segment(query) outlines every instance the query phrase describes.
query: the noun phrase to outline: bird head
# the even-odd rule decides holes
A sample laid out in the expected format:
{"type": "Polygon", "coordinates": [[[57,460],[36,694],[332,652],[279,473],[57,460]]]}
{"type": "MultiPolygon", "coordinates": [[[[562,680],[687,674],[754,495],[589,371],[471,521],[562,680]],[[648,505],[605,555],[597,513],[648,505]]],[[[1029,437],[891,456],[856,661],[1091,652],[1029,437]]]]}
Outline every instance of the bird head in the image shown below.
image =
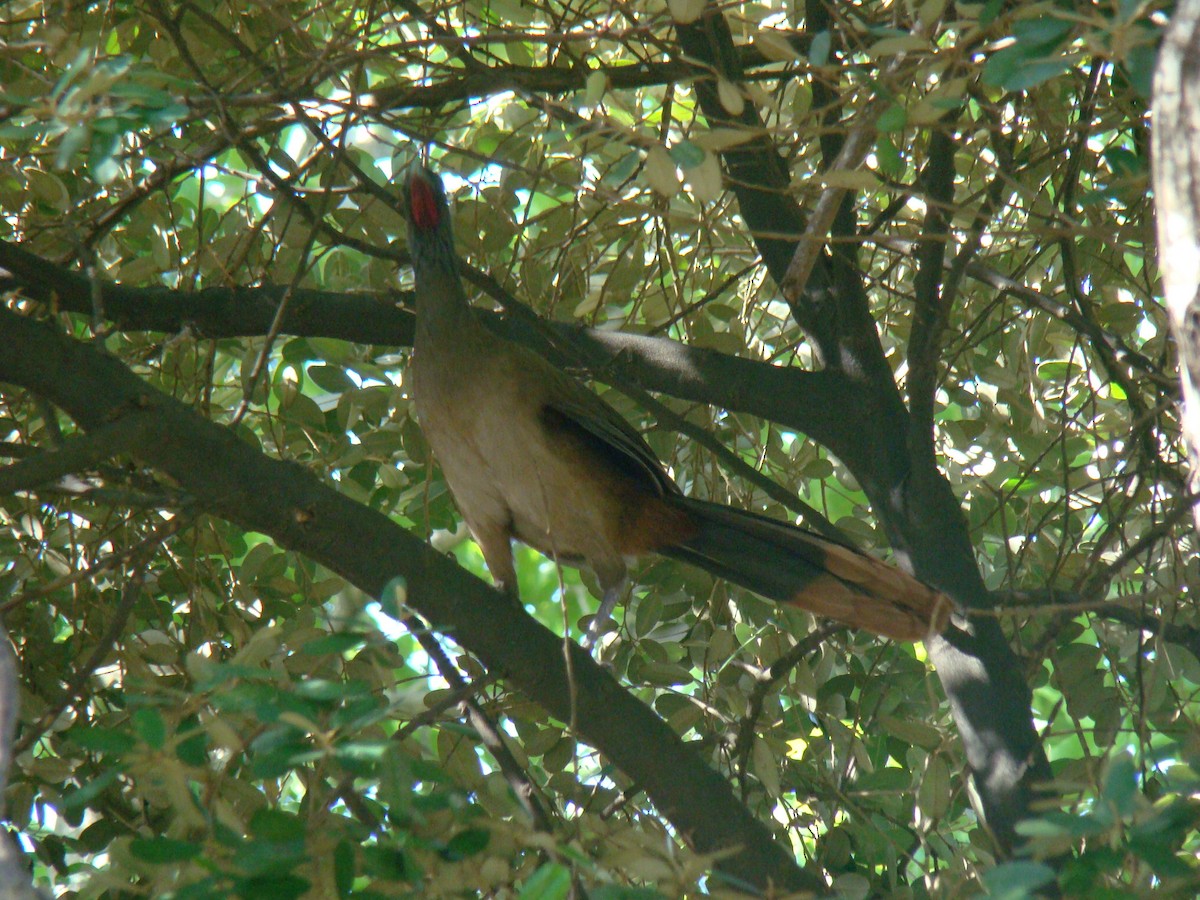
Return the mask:
{"type": "Polygon", "coordinates": [[[414,163],[405,176],[402,197],[403,212],[409,223],[408,246],[415,269],[429,271],[456,267],[454,246],[448,202],[440,176],[427,167],[414,163]]]}
{"type": "Polygon", "coordinates": [[[439,176],[427,167],[414,164],[405,175],[403,198],[404,211],[413,232],[433,232],[448,226],[449,212],[445,191],[439,176]]]}

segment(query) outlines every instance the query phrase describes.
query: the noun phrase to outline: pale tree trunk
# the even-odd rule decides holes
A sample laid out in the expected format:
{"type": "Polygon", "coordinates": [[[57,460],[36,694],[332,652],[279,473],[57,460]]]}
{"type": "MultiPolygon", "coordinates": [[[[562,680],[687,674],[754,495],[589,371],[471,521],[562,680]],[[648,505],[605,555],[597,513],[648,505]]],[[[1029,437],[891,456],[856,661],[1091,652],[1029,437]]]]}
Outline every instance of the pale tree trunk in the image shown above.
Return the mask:
{"type": "MultiPolygon", "coordinates": [[[[1156,207],[1160,267],[1172,329],[1178,346],[1183,400],[1183,432],[1189,448],[1192,491],[1200,490],[1200,0],[1181,0],[1163,40],[1154,81],[1153,112],[1153,184],[1156,207]]],[[[1200,530],[1200,504],[1192,510],[1200,530]]]]}
{"type": "MultiPolygon", "coordinates": [[[[4,818],[3,792],[7,785],[8,772],[13,761],[11,753],[17,723],[19,691],[17,663],[7,631],[0,622],[0,821],[4,818]]],[[[33,888],[25,859],[14,835],[0,827],[0,900],[46,900],[45,895],[33,888]]]]}

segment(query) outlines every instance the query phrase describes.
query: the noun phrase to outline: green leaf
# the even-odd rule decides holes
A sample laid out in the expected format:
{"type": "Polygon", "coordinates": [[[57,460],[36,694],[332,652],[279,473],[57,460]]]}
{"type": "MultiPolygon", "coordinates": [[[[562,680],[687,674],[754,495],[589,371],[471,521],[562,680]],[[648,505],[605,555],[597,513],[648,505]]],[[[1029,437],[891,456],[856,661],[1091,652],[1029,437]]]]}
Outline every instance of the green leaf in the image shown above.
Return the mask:
{"type": "Polygon", "coordinates": [[[669,663],[646,662],[639,671],[640,675],[644,682],[651,685],[666,687],[690,683],[693,679],[691,672],[687,669],[681,666],[669,663]]]}
{"type": "Polygon", "coordinates": [[[135,738],[128,732],[110,728],[96,727],[75,727],[67,735],[69,741],[80,747],[94,752],[109,753],[120,755],[132,749],[136,744],[135,738]]]}
{"type": "Polygon", "coordinates": [[[480,853],[488,846],[491,840],[491,832],[485,829],[467,829],[455,835],[447,844],[442,855],[447,861],[458,861],[480,853]]]}
{"type": "Polygon", "coordinates": [[[680,168],[687,169],[694,168],[704,162],[705,156],[705,150],[689,140],[683,140],[674,144],[668,151],[672,159],[680,168]]]}
{"type": "Polygon", "coordinates": [[[1045,55],[1058,46],[1073,28],[1072,23],[1064,18],[1057,18],[1051,15],[1042,15],[1036,17],[1021,19],[1014,23],[1012,36],[1017,46],[1025,56],[1045,55]]]}
{"type": "Polygon", "coordinates": [[[1068,835],[1078,838],[1101,834],[1108,830],[1109,825],[1095,815],[1060,812],[1046,812],[1036,819],[1022,821],[1016,825],[1017,833],[1032,837],[1051,837],[1068,835]]]}
{"type": "Polygon", "coordinates": [[[339,393],[357,388],[357,384],[347,375],[344,367],[336,365],[310,365],[306,371],[307,376],[321,388],[332,393],[339,393]]]}
{"type": "Polygon", "coordinates": [[[789,40],[787,34],[779,33],[772,29],[761,29],[755,33],[753,40],[755,47],[762,53],[764,57],[772,61],[790,62],[796,60],[799,56],[789,40]]]}
{"type": "Polygon", "coordinates": [[[623,155],[620,160],[610,167],[606,173],[605,177],[608,182],[622,183],[633,176],[641,162],[641,154],[634,150],[630,150],[623,155]]]}
{"type": "Polygon", "coordinates": [[[309,679],[295,685],[294,692],[296,696],[318,701],[335,701],[368,693],[372,690],[371,684],[358,678],[345,681],[337,681],[325,679],[309,679]]]}
{"type": "MultiPolygon", "coordinates": [[[[705,151],[705,156],[700,165],[689,170],[687,179],[697,200],[703,203],[709,203],[716,202],[721,196],[723,189],[723,177],[720,163],[715,154],[705,151]]],[[[708,309],[713,309],[711,304],[708,309]]]]}
{"type": "Polygon", "coordinates": [[[303,840],[305,836],[305,824],[299,817],[291,813],[271,808],[262,808],[255,812],[249,821],[249,832],[258,839],[273,841],[288,841],[303,840]]]}
{"type": "Polygon", "coordinates": [[[1010,91],[1024,91],[1035,87],[1070,70],[1074,64],[1068,58],[1056,58],[1025,63],[1019,67],[1003,81],[1002,87],[1010,91]]]}
{"type": "Polygon", "coordinates": [[[570,870],[558,863],[546,863],[527,879],[518,896],[521,900],[565,900],[569,893],[571,885],[570,870]]]}
{"type": "Polygon", "coordinates": [[[809,48],[808,58],[811,64],[818,67],[826,65],[829,60],[832,42],[832,38],[829,30],[822,30],[813,35],[809,48]]]}
{"type": "Polygon", "coordinates": [[[1049,866],[1039,862],[1015,861],[1001,864],[983,874],[983,878],[990,900],[1024,900],[1035,897],[1035,891],[1054,882],[1055,871],[1049,866]]]}
{"type": "Polygon", "coordinates": [[[893,141],[885,135],[880,135],[876,142],[876,157],[880,169],[889,179],[898,180],[902,179],[907,169],[906,163],[893,141]]]}
{"type": "Polygon", "coordinates": [[[172,125],[187,116],[190,111],[186,105],[172,102],[165,105],[160,108],[147,110],[144,115],[145,121],[149,124],[161,127],[172,125]]]}
{"type": "Polygon", "coordinates": [[[92,177],[98,184],[105,185],[114,180],[120,172],[119,165],[114,157],[120,145],[120,136],[116,134],[106,134],[96,128],[92,133],[88,157],[88,168],[92,177]]]}
{"type": "Polygon", "coordinates": [[[148,839],[136,839],[130,842],[130,852],[138,858],[151,863],[160,864],[182,862],[196,857],[201,851],[201,846],[193,842],[171,839],[163,837],[148,839]]]}
{"type": "Polygon", "coordinates": [[[161,749],[165,743],[166,733],[166,727],[161,714],[155,707],[142,707],[134,712],[131,718],[134,730],[142,741],[153,749],[161,749]]]}
{"type": "Polygon", "coordinates": [[[705,7],[707,0],[668,0],[668,7],[673,18],[678,24],[688,24],[698,19],[705,7]]]}
{"type": "Polygon", "coordinates": [[[251,770],[257,778],[277,778],[287,773],[313,757],[314,753],[306,742],[298,739],[293,739],[284,743],[255,749],[252,759],[251,770]]]}
{"type": "Polygon", "coordinates": [[[419,874],[412,862],[402,849],[375,845],[362,846],[360,851],[363,861],[363,870],[376,877],[397,881],[411,881],[419,874]]]}
{"type": "Polygon", "coordinates": [[[883,133],[903,131],[907,124],[907,113],[903,106],[893,103],[882,112],[876,121],[876,130],[883,133]]]}
{"type": "Polygon", "coordinates": [[[119,768],[110,768],[97,777],[86,783],[74,791],[64,793],[62,803],[64,811],[73,814],[80,811],[116,781],[124,769],[119,768]]]}
{"type": "Polygon", "coordinates": [[[945,736],[940,730],[922,721],[909,719],[905,719],[884,713],[878,716],[879,724],[885,729],[887,733],[907,743],[915,745],[930,751],[935,750],[945,742],[945,736]]]}
{"type": "Polygon", "coordinates": [[[741,116],[744,109],[746,101],[741,89],[735,84],[724,78],[718,78],[717,83],[719,101],[726,112],[733,117],[741,116]]]}
{"type": "Polygon", "coordinates": [[[981,75],[981,81],[986,85],[994,87],[1004,87],[1007,81],[1013,77],[1024,60],[1024,54],[1015,47],[1006,47],[992,54],[985,62],[981,75]]]}
{"type": "Polygon", "coordinates": [[[1149,100],[1153,93],[1153,79],[1155,67],[1157,60],[1157,47],[1155,42],[1135,46],[1127,52],[1124,61],[1126,75],[1131,85],[1141,98],[1149,100]]]}
{"type": "Polygon", "coordinates": [[[1157,841],[1142,839],[1131,839],[1129,848],[1140,858],[1150,864],[1156,875],[1162,878],[1182,879],[1193,878],[1196,874],[1196,870],[1173,851],[1172,847],[1157,841]]]}
{"type": "Polygon", "coordinates": [[[353,763],[370,763],[377,762],[385,756],[392,745],[389,741],[375,741],[359,740],[338,745],[335,752],[339,759],[348,764],[353,763]]]}
{"type": "Polygon", "coordinates": [[[647,183],[658,193],[667,198],[673,197],[679,190],[679,181],[675,165],[666,149],[660,145],[655,145],[650,151],[647,157],[644,172],[647,183]]]}
{"type": "Polygon", "coordinates": [[[651,591],[640,598],[637,603],[634,615],[633,630],[634,637],[643,637],[649,635],[662,619],[663,611],[662,599],[658,592],[651,591]]]}
{"type": "Polygon", "coordinates": [[[355,870],[355,847],[349,840],[343,839],[335,846],[333,859],[334,865],[334,880],[339,899],[351,896],[354,884],[355,870]]]}
{"type": "Polygon", "coordinates": [[[1142,174],[1147,170],[1146,161],[1136,153],[1126,148],[1120,147],[1113,147],[1104,151],[1102,155],[1112,169],[1115,175],[1122,177],[1128,177],[1142,174]]]}
{"type": "Polygon", "coordinates": [[[1136,800],[1138,793],[1136,764],[1131,754],[1122,751],[1110,759],[1105,775],[1101,792],[1101,798],[1108,803],[1119,817],[1126,818],[1132,815],[1136,808],[1136,800]]]}
{"type": "Polygon", "coordinates": [[[209,738],[207,732],[197,722],[193,722],[191,726],[200,729],[194,734],[178,742],[175,747],[176,758],[188,765],[197,766],[205,765],[208,761],[209,738]]]}
{"type": "Polygon", "coordinates": [[[608,78],[604,71],[598,69],[591,72],[586,79],[583,105],[590,107],[595,107],[601,102],[608,87],[608,78]]]}
{"type": "Polygon", "coordinates": [[[982,28],[986,28],[992,24],[1006,6],[1007,0],[987,0],[979,17],[979,23],[982,28]]]}
{"type": "Polygon", "coordinates": [[[940,756],[933,756],[921,778],[918,790],[917,803],[922,812],[928,819],[937,820],[946,815],[949,810],[952,797],[950,771],[945,759],[940,756]]]}
{"type": "Polygon", "coordinates": [[[129,833],[129,829],[124,825],[108,818],[101,818],[86,827],[79,835],[79,844],[88,851],[95,853],[100,852],[107,848],[114,839],[129,833]]]}
{"type": "Polygon", "coordinates": [[[751,757],[752,770],[769,796],[775,798],[781,795],[782,789],[779,763],[773,750],[768,741],[762,738],[754,738],[751,757]]]}
{"type": "Polygon", "coordinates": [[[90,126],[80,123],[70,127],[60,139],[55,161],[55,168],[61,170],[70,169],[71,161],[75,155],[88,141],[91,133],[90,126]]]}
{"type": "Polygon", "coordinates": [[[312,886],[310,881],[291,873],[280,875],[264,875],[241,879],[236,883],[235,894],[243,900],[298,900],[306,894],[312,886]]]}

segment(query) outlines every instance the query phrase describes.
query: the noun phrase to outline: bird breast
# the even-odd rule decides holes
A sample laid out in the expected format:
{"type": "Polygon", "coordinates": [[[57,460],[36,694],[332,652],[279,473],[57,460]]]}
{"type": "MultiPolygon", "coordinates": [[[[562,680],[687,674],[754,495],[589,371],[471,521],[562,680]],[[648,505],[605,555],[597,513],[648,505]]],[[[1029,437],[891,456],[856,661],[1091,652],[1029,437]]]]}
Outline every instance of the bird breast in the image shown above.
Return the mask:
{"type": "Polygon", "coordinates": [[[596,570],[624,570],[615,530],[621,514],[621,500],[602,479],[591,478],[577,455],[553,444],[540,415],[546,399],[542,380],[528,370],[520,353],[497,357],[484,355],[448,360],[442,355],[422,353],[419,345],[413,363],[415,407],[423,430],[461,513],[476,535],[502,529],[544,553],[569,562],[586,559],[596,570]]]}

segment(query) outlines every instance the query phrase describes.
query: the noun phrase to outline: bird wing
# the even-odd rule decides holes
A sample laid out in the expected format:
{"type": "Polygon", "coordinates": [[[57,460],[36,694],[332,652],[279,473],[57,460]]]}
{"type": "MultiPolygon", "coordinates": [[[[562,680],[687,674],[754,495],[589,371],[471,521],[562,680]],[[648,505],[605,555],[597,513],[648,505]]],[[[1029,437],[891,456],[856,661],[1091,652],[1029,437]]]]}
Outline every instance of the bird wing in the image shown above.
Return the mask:
{"type": "Polygon", "coordinates": [[[647,484],[660,496],[677,495],[681,492],[639,432],[594,392],[553,368],[554,376],[549,385],[542,413],[543,424],[552,432],[570,429],[582,434],[589,444],[617,468],[647,484]]]}

